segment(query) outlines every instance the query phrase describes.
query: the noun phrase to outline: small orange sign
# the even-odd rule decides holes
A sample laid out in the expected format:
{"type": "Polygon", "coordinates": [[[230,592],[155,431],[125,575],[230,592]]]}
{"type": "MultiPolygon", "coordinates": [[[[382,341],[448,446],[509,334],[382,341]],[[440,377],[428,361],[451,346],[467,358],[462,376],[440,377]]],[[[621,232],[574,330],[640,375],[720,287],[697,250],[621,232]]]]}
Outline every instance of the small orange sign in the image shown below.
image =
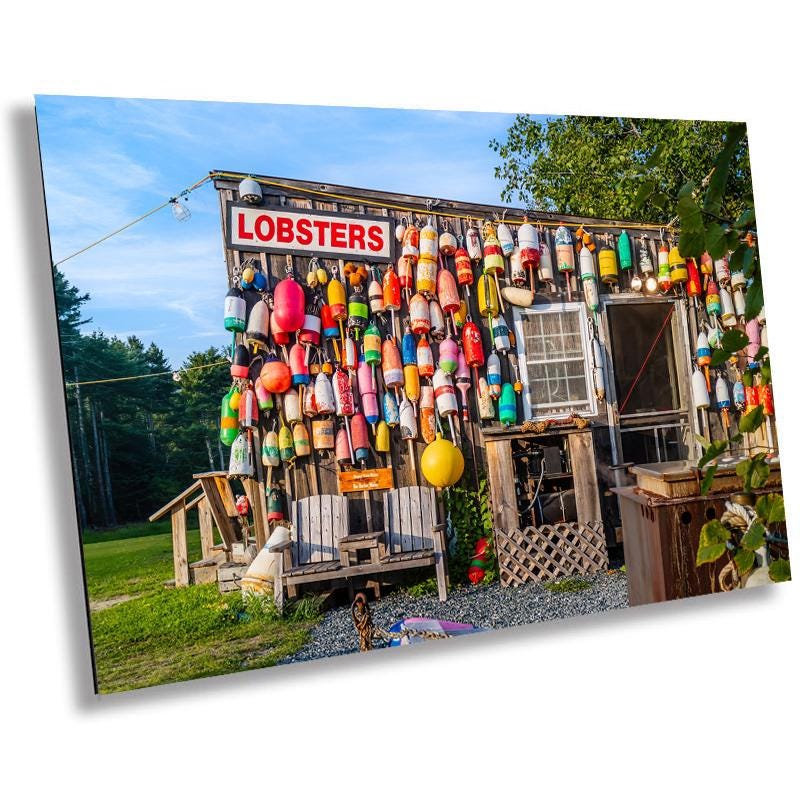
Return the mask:
{"type": "Polygon", "coordinates": [[[352,492],[390,489],[393,485],[392,472],[391,468],[344,471],[340,472],[338,476],[339,491],[343,494],[352,492]]]}

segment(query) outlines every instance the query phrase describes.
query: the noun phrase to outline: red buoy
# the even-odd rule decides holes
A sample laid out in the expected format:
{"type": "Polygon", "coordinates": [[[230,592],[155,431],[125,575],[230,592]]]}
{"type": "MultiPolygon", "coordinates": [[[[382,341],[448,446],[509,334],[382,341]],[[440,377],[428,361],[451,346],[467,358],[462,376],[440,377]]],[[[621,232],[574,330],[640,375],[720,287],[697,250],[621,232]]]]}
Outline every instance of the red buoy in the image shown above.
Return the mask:
{"type": "Polygon", "coordinates": [[[235,378],[247,378],[249,372],[250,360],[249,351],[244,345],[240,344],[235,347],[232,363],[230,369],[231,376],[235,378]]]}
{"type": "Polygon", "coordinates": [[[290,339],[289,332],[280,325],[278,321],[278,314],[273,313],[270,318],[269,324],[270,326],[270,331],[273,341],[277,345],[282,346],[287,345],[290,339]]]}
{"type": "Polygon", "coordinates": [[[484,365],[484,357],[481,334],[477,325],[471,321],[467,321],[462,328],[462,344],[465,359],[469,367],[474,368],[484,365]]]}

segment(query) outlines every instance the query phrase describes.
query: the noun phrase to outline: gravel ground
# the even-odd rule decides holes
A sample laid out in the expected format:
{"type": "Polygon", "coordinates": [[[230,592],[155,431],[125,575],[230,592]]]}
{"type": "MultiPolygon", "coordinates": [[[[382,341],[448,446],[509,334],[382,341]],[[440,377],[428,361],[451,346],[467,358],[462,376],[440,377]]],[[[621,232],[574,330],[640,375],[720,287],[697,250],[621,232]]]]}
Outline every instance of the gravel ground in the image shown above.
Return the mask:
{"type": "MultiPolygon", "coordinates": [[[[495,629],[587,614],[627,607],[627,581],[624,573],[617,571],[585,577],[591,585],[587,588],[570,592],[549,591],[540,584],[529,583],[517,588],[503,588],[498,581],[485,586],[454,588],[445,603],[440,603],[436,595],[430,594],[415,599],[400,589],[370,604],[374,625],[387,629],[404,617],[430,617],[495,629]]],[[[348,605],[329,610],[321,622],[313,629],[311,641],[296,653],[280,663],[293,663],[358,651],[358,639],[351,619],[348,605]]],[[[376,640],[375,648],[387,646],[376,640]]]]}

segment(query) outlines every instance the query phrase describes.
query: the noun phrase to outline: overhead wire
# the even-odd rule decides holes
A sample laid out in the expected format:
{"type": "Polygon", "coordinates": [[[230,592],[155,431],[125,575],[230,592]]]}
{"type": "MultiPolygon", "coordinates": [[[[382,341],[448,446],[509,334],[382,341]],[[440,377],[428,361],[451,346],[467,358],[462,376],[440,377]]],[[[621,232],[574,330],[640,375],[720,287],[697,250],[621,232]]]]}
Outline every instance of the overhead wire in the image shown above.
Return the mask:
{"type": "Polygon", "coordinates": [[[209,369],[224,364],[230,364],[226,358],[206,365],[201,365],[174,370],[170,370],[153,373],[148,373],[132,376],[128,376],[73,382],[65,382],[65,386],[69,388],[79,386],[83,386],[135,380],[170,375],[174,375],[198,370],[209,369]]]}
{"type": "Polygon", "coordinates": [[[53,263],[54,268],[79,255],[133,226],[156,213],[174,202],[180,197],[184,197],[205,183],[211,180],[213,176],[209,174],[169,199],[122,226],[114,230],[67,256],[53,263]]]}

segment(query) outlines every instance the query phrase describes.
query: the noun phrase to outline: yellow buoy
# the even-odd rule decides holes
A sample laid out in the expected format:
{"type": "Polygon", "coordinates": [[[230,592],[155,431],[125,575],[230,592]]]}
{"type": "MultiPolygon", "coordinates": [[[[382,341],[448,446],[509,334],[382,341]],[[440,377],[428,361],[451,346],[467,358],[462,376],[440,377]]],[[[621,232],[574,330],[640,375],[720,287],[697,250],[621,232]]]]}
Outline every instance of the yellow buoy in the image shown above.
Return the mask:
{"type": "Polygon", "coordinates": [[[454,320],[457,327],[462,327],[466,321],[468,310],[466,302],[461,299],[460,304],[458,311],[454,312],[454,320]]]}
{"type": "Polygon", "coordinates": [[[497,290],[496,285],[491,276],[483,274],[478,278],[477,289],[479,312],[482,317],[497,316],[499,309],[497,290]]]}
{"type": "Polygon", "coordinates": [[[444,488],[454,485],[462,476],[464,469],[464,459],[460,450],[450,441],[442,438],[442,433],[438,433],[435,440],[426,446],[421,457],[420,464],[423,475],[429,483],[437,488],[444,488]]]}
{"type": "Polygon", "coordinates": [[[599,251],[598,256],[599,269],[601,281],[606,284],[611,285],[618,283],[618,269],[617,258],[615,250],[606,244],[604,244],[599,251]]]}
{"type": "Polygon", "coordinates": [[[420,385],[418,369],[416,364],[408,364],[403,367],[404,379],[404,390],[406,395],[410,402],[415,403],[419,399],[420,393],[420,385]]]}
{"type": "Polygon", "coordinates": [[[388,424],[382,419],[377,426],[375,441],[375,449],[379,452],[390,452],[390,430],[388,424]]]}
{"type": "Polygon", "coordinates": [[[688,271],[685,259],[681,256],[677,246],[673,246],[670,250],[668,256],[668,262],[670,274],[670,278],[673,284],[684,283],[688,280],[688,271]]]}

